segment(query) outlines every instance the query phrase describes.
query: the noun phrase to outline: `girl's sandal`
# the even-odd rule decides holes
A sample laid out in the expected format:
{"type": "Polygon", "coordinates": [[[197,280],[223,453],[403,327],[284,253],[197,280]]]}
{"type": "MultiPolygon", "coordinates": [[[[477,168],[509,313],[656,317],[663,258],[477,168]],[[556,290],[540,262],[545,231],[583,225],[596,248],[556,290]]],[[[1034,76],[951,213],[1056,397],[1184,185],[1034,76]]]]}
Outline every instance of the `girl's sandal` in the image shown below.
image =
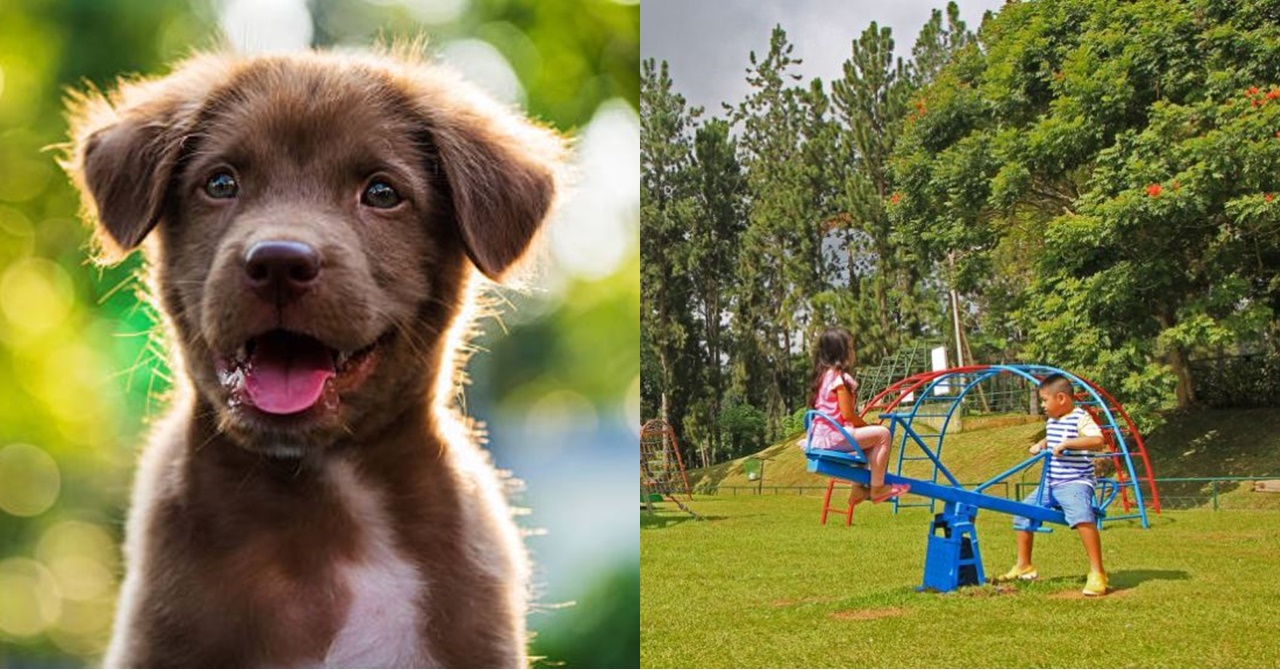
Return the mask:
{"type": "Polygon", "coordinates": [[[874,504],[878,504],[884,502],[907,492],[910,490],[910,486],[905,484],[895,484],[888,487],[887,491],[880,495],[869,498],[874,504]]]}

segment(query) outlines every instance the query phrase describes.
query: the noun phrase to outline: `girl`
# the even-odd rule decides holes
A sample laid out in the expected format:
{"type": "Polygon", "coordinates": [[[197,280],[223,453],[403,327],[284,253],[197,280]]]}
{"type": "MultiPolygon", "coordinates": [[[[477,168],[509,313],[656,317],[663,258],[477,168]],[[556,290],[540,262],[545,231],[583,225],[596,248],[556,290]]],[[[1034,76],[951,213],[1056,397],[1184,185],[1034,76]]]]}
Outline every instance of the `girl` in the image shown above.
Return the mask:
{"type": "MultiPolygon", "coordinates": [[[[855,403],[857,383],[847,371],[853,360],[853,337],[846,329],[829,326],[818,339],[814,351],[813,408],[841,422],[846,431],[855,439],[867,458],[870,470],[871,490],[863,493],[862,499],[870,498],[873,503],[883,502],[908,491],[908,485],[885,486],[884,480],[890,449],[890,431],[884,426],[867,424],[856,412],[855,403]]],[[[815,419],[810,447],[847,452],[853,449],[837,429],[825,420],[815,419]]]]}

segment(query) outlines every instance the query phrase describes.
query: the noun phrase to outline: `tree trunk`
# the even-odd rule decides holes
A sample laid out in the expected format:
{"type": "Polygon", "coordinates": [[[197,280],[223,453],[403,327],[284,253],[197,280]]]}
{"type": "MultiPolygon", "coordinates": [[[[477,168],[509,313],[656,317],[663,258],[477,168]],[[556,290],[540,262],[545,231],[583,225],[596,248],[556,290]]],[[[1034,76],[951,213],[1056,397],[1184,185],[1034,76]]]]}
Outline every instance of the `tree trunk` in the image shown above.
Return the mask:
{"type": "MultiPolygon", "coordinates": [[[[1195,404],[1195,397],[1192,376],[1185,349],[1179,345],[1173,344],[1167,354],[1167,360],[1176,377],[1175,393],[1177,409],[1186,409],[1195,404]]],[[[1159,313],[1158,319],[1163,329],[1167,330],[1177,326],[1177,320],[1170,312],[1169,308],[1163,306],[1159,313]]]]}
{"type": "Polygon", "coordinates": [[[1177,409],[1187,409],[1196,403],[1192,375],[1185,351],[1181,346],[1174,345],[1170,350],[1168,356],[1168,361],[1177,379],[1175,390],[1177,405],[1177,409]]]}
{"type": "Polygon", "coordinates": [[[886,290],[886,283],[883,265],[882,265],[873,281],[877,310],[881,328],[881,358],[888,357],[892,351],[891,341],[893,340],[886,290]]]}
{"type": "Polygon", "coordinates": [[[672,376],[665,351],[659,351],[658,358],[662,381],[661,396],[660,419],[670,427],[670,397],[669,390],[672,376]]]}

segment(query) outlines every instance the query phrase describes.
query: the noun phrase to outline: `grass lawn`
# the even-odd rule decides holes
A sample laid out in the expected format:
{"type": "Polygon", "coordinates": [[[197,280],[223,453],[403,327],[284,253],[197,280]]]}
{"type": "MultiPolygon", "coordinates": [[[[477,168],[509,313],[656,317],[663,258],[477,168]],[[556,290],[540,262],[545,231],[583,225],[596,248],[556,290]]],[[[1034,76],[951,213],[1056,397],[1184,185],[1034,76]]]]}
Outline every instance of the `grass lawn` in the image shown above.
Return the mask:
{"type": "MultiPolygon", "coordinates": [[[[1123,521],[1106,527],[1101,538],[1113,592],[1095,600],[1080,596],[1088,564],[1076,533],[1061,527],[1037,538],[1035,561],[1041,580],[1012,587],[983,586],[946,594],[918,593],[930,516],[928,509],[904,509],[895,516],[890,506],[859,505],[850,529],[837,517],[825,527],[817,524],[822,499],[814,496],[698,497],[690,506],[708,520],[699,523],[674,510],[641,516],[641,667],[1279,667],[1280,655],[1280,513],[1264,511],[1171,510],[1153,518],[1149,531],[1123,521]]],[[[978,533],[987,575],[1000,574],[1014,562],[1014,538],[1007,515],[984,511],[978,514],[978,533]]]]}

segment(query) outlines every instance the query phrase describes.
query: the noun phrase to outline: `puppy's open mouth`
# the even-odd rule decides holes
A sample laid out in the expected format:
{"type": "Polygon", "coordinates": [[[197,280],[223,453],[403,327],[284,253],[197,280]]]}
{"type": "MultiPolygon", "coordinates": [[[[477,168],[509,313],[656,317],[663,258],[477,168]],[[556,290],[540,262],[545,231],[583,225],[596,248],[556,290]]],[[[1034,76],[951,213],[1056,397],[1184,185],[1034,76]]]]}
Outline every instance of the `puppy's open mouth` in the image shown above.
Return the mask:
{"type": "Polygon", "coordinates": [[[249,339],[232,355],[221,358],[217,365],[220,382],[229,390],[231,404],[247,403],[266,414],[281,415],[297,414],[318,406],[331,410],[337,408],[340,392],[353,388],[368,376],[378,349],[391,335],[390,331],[366,347],[353,351],[344,351],[332,348],[314,337],[282,330],[272,330],[249,339]]]}

